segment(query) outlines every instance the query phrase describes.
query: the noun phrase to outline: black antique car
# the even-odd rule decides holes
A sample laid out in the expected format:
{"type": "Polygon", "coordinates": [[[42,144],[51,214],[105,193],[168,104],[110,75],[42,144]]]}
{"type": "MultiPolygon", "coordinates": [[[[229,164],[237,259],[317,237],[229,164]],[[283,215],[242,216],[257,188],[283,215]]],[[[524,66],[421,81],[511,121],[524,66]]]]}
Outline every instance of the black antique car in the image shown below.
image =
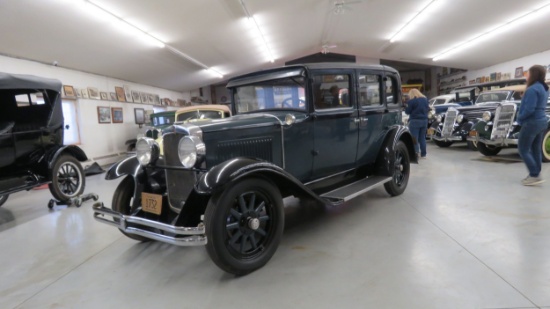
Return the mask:
{"type": "Polygon", "coordinates": [[[407,186],[411,162],[417,163],[412,137],[407,128],[401,125],[400,78],[396,70],[385,66],[327,64],[297,65],[257,72],[232,79],[227,86],[231,91],[233,117],[178,125],[164,131],[163,139],[164,155],[160,155],[159,145],[151,138],[141,138],[137,144],[137,154],[114,165],[105,175],[108,180],[124,177],[115,191],[110,209],[99,202],[94,205],[94,216],[98,221],[116,226],[127,236],[139,241],[156,240],[183,246],[205,245],[211,258],[221,269],[234,274],[245,274],[264,266],[275,252],[282,237],[284,223],[283,198],[289,196],[312,199],[325,204],[338,205],[380,185],[392,196],[401,195],[407,186]]]}
{"type": "MultiPolygon", "coordinates": [[[[519,111],[520,101],[506,102],[502,103],[493,111],[485,111],[482,118],[472,129],[469,134],[468,140],[476,143],[480,153],[486,156],[495,156],[504,148],[510,148],[517,147],[519,135],[521,127],[516,121],[517,115],[519,111]]],[[[546,112],[548,119],[548,126],[544,136],[542,146],[543,162],[550,162],[550,100],[546,108],[546,112]]]]}
{"type": "Polygon", "coordinates": [[[9,194],[47,184],[54,198],[64,202],[83,193],[85,185],[85,176],[80,162],[87,160],[85,153],[79,147],[71,145],[67,146],[63,145],[63,133],[65,128],[62,109],[60,81],[32,76],[0,73],[0,206],[6,201],[9,194]]]}
{"type": "Polygon", "coordinates": [[[467,139],[470,131],[474,126],[482,117],[483,113],[487,111],[494,111],[501,102],[509,100],[516,100],[520,99],[522,94],[525,90],[525,85],[516,85],[502,88],[495,90],[485,91],[480,94],[477,98],[474,106],[470,106],[450,108],[444,114],[436,115],[436,119],[428,131],[428,135],[433,139],[435,144],[440,147],[448,147],[457,142],[467,142],[469,148],[473,150],[477,150],[477,145],[475,141],[467,139]]]}

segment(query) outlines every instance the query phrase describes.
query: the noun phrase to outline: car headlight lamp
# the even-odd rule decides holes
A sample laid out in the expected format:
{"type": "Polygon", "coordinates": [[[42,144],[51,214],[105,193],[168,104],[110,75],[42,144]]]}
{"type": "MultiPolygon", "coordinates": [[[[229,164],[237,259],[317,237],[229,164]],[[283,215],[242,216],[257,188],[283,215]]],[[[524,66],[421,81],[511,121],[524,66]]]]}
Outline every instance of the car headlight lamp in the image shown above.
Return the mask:
{"type": "Polygon", "coordinates": [[[202,141],[198,136],[186,136],[181,138],[178,145],[178,156],[182,165],[186,168],[192,168],[196,166],[196,164],[201,162],[205,155],[205,145],[202,141]]]}
{"type": "Polygon", "coordinates": [[[459,114],[456,119],[457,124],[458,123],[462,123],[463,119],[464,121],[464,116],[463,114],[459,114]]]}
{"type": "Polygon", "coordinates": [[[491,119],[492,115],[490,111],[485,111],[482,116],[482,118],[485,122],[489,122],[491,119]]]}
{"type": "Polygon", "coordinates": [[[143,166],[153,163],[159,158],[160,148],[156,142],[156,141],[151,138],[144,137],[139,139],[136,143],[136,157],[140,164],[143,166]]]}
{"type": "Polygon", "coordinates": [[[428,113],[428,119],[433,119],[435,115],[435,114],[433,109],[430,109],[428,113]]]}
{"type": "Polygon", "coordinates": [[[441,114],[437,115],[436,116],[435,118],[437,122],[441,122],[443,118],[441,114]]]}

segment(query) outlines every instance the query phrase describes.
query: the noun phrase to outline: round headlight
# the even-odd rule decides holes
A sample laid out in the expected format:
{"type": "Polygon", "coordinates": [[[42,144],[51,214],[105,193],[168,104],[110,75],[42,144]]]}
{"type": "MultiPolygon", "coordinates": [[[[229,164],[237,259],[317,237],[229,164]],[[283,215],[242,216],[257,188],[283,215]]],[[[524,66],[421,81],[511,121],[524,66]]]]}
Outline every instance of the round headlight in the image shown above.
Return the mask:
{"type": "Polygon", "coordinates": [[[442,120],[442,115],[440,114],[438,115],[436,115],[436,120],[437,122],[441,122],[442,120]]]}
{"type": "Polygon", "coordinates": [[[488,122],[492,119],[491,118],[492,115],[490,111],[485,111],[482,116],[482,119],[486,122],[488,122]]]}
{"type": "Polygon", "coordinates": [[[458,123],[461,123],[463,121],[464,117],[464,116],[463,114],[459,114],[456,119],[457,124],[458,123]]]}
{"type": "Polygon", "coordinates": [[[185,168],[193,168],[197,162],[205,153],[205,146],[199,137],[193,136],[184,136],[180,141],[178,147],[178,154],[180,161],[185,168]]]}
{"type": "Polygon", "coordinates": [[[430,119],[434,118],[434,111],[432,110],[431,109],[428,113],[428,119],[430,119]]]}
{"type": "Polygon", "coordinates": [[[159,147],[153,139],[149,138],[139,138],[136,144],[136,157],[141,165],[146,165],[153,162],[157,160],[159,155],[159,147]]]}

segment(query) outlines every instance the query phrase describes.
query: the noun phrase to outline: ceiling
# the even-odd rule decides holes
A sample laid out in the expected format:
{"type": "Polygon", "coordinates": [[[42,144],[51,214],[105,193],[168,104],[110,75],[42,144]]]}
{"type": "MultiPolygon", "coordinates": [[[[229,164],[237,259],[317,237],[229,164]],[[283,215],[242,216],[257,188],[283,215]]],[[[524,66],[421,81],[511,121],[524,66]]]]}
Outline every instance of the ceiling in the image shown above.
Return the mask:
{"type": "MultiPolygon", "coordinates": [[[[244,0],[249,12],[254,15],[276,59],[274,63],[270,63],[258,38],[253,35],[239,0],[187,0],[183,1],[163,0],[95,0],[100,4],[200,62],[222,73],[225,78],[260,69],[283,65],[285,61],[320,52],[322,45],[337,45],[327,51],[366,57],[469,69],[478,69],[550,49],[550,41],[547,36],[542,37],[550,27],[550,14],[523,23],[522,27],[510,30],[440,61],[432,62],[432,57],[452,46],[541,5],[548,0],[440,0],[433,13],[425,16],[401,41],[388,45],[388,38],[425,4],[427,0],[349,0],[344,6],[344,10],[335,14],[335,0],[244,0]]],[[[164,48],[157,48],[130,37],[84,9],[78,0],[0,0],[0,54],[49,63],[57,61],[59,66],[178,91],[185,91],[220,82],[220,78],[210,72],[164,48]]]]}

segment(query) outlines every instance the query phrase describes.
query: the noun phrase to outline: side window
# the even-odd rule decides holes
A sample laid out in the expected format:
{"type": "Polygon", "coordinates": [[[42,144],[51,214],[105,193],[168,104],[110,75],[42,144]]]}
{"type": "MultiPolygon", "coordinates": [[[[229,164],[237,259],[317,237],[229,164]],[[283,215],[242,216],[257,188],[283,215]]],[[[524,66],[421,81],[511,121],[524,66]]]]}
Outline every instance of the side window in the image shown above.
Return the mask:
{"type": "Polygon", "coordinates": [[[350,99],[350,75],[331,74],[315,75],[314,77],[313,86],[313,101],[316,110],[332,108],[341,108],[350,107],[352,103],[350,99]]]}
{"type": "Polygon", "coordinates": [[[398,84],[396,79],[395,76],[388,75],[386,78],[385,84],[387,108],[393,108],[400,107],[402,106],[402,102],[400,102],[400,95],[399,95],[401,91],[402,90],[398,89],[398,84]]]}
{"type": "Polygon", "coordinates": [[[363,107],[374,106],[378,106],[382,104],[381,97],[381,76],[373,74],[359,74],[359,104],[363,107]]]}

